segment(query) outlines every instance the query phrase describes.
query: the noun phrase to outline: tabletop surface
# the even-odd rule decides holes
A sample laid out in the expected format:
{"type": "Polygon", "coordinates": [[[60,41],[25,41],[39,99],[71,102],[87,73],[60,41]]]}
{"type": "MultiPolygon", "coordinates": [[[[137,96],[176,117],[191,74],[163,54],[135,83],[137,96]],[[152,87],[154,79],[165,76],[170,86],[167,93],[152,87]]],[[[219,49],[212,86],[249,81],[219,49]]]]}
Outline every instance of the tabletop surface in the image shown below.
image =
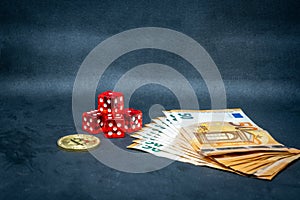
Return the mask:
{"type": "MultiPolygon", "coordinates": [[[[0,80],[1,85],[0,100],[1,121],[0,134],[0,199],[169,199],[296,199],[300,191],[300,163],[296,161],[286,168],[271,181],[259,180],[205,167],[200,167],[180,162],[174,162],[162,169],[146,173],[128,173],[116,170],[105,165],[88,152],[75,153],[63,151],[57,147],[56,142],[60,137],[77,132],[72,113],[72,94],[74,81],[81,64],[93,48],[106,39],[120,32],[139,27],[162,27],[178,31],[194,39],[207,51],[217,66],[226,90],[226,108],[241,108],[257,124],[270,132],[275,139],[289,147],[300,148],[299,123],[300,118],[299,67],[299,3],[295,1],[253,1],[249,2],[237,1],[163,1],[45,1],[41,2],[21,1],[1,1],[1,57],[0,80]]],[[[130,52],[116,59],[101,76],[95,94],[112,89],[125,72],[138,65],[149,63],[159,63],[170,66],[175,69],[189,81],[197,97],[201,109],[211,109],[210,94],[203,79],[188,61],[174,54],[160,50],[148,48],[130,52]]],[[[149,84],[137,88],[131,96],[129,106],[144,111],[143,123],[150,122],[149,110],[153,104],[161,104],[166,110],[182,108],[174,93],[168,88],[158,84],[149,84]]],[[[124,139],[111,140],[114,144],[123,149],[133,140],[127,135],[124,139]]],[[[172,78],[169,80],[180,88],[178,80],[172,78]]],[[[140,77],[132,77],[132,83],[138,82],[140,77]]],[[[100,136],[101,141],[108,140],[100,136]]],[[[161,77],[169,77],[162,73],[161,77]]]]}

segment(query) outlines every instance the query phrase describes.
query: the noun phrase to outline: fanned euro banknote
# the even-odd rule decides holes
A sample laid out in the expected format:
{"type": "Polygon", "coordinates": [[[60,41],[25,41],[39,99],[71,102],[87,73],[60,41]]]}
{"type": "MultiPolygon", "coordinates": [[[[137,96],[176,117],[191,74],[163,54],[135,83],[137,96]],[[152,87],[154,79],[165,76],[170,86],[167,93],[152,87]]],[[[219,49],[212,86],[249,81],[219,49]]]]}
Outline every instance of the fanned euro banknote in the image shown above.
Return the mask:
{"type": "Polygon", "coordinates": [[[165,116],[154,119],[141,130],[131,135],[134,139],[132,144],[126,148],[139,150],[150,153],[157,156],[188,163],[199,166],[205,166],[236,173],[240,175],[256,177],[262,179],[271,180],[290,163],[298,159],[300,155],[300,150],[293,148],[289,148],[278,142],[265,130],[258,126],[240,109],[226,109],[222,110],[176,110],[164,111],[165,116]]]}

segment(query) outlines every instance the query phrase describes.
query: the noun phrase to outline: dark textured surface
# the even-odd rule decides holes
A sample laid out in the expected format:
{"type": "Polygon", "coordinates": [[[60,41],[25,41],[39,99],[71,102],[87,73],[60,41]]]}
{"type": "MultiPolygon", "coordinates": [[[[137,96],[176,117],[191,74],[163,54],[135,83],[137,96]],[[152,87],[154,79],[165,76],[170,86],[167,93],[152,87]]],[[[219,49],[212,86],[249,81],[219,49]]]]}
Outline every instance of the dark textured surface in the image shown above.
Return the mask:
{"type": "MultiPolygon", "coordinates": [[[[299,1],[293,1],[179,1],[44,1],[40,2],[22,1],[0,1],[1,25],[1,56],[0,81],[1,85],[0,102],[1,119],[0,136],[0,199],[198,199],[296,199],[300,191],[300,164],[296,162],[281,173],[271,182],[242,177],[237,175],[212,169],[176,162],[161,170],[143,174],[128,174],[111,169],[101,163],[88,153],[72,153],[59,150],[56,145],[56,140],[61,136],[75,132],[72,114],[72,89],[78,68],[89,52],[103,40],[117,33],[133,28],[151,26],[170,28],[184,33],[196,40],[208,51],[218,67],[225,83],[228,107],[240,107],[259,125],[270,131],[275,138],[288,146],[300,148],[299,123],[300,118],[299,67],[300,48],[299,1]]],[[[142,50],[131,53],[116,60],[110,67],[100,81],[99,92],[113,88],[116,81],[126,70],[143,63],[155,62],[169,65],[180,71],[190,81],[198,96],[201,108],[210,108],[210,100],[206,87],[197,85],[194,81],[200,79],[186,61],[168,53],[154,50],[142,50]]],[[[145,86],[134,92],[130,106],[146,110],[154,103],[164,104],[167,109],[178,108],[178,104],[170,92],[159,86],[145,86]],[[159,98],[163,95],[171,98],[159,98]]],[[[122,146],[130,142],[130,137],[115,142],[122,146]]],[[[149,122],[149,117],[145,116],[145,122],[149,122]]]]}

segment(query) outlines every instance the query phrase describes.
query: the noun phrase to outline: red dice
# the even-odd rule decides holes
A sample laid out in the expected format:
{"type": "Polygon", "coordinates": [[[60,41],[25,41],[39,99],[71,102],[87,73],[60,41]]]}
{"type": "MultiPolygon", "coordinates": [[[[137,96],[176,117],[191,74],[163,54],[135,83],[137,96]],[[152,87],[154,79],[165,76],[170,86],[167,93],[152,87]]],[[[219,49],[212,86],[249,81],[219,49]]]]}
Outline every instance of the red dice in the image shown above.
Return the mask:
{"type": "Polygon", "coordinates": [[[136,110],[131,108],[128,108],[124,110],[124,115],[125,123],[124,128],[126,132],[130,133],[135,132],[141,129],[142,127],[142,112],[140,110],[136,110]]]}
{"type": "Polygon", "coordinates": [[[101,127],[103,132],[104,132],[105,137],[110,138],[121,138],[125,137],[124,124],[124,118],[122,114],[118,114],[112,115],[114,114],[110,114],[102,116],[102,122],[100,123],[100,127],[101,127]]]}
{"type": "Polygon", "coordinates": [[[124,98],[123,94],[119,92],[107,91],[98,95],[98,110],[103,114],[115,114],[122,113],[124,108],[124,98]]]}
{"type": "Polygon", "coordinates": [[[101,114],[97,111],[99,110],[91,110],[93,111],[85,112],[82,115],[82,128],[83,130],[92,134],[97,134],[101,132],[101,129],[100,124],[102,119],[100,118],[101,114]]]}
{"type": "Polygon", "coordinates": [[[82,129],[92,134],[96,134],[102,132],[103,132],[105,137],[110,138],[121,138],[125,137],[125,133],[131,133],[140,130],[142,127],[142,113],[141,111],[130,108],[124,110],[124,95],[119,92],[107,91],[98,95],[98,110],[94,110],[87,112],[83,113],[82,118],[82,129]]]}

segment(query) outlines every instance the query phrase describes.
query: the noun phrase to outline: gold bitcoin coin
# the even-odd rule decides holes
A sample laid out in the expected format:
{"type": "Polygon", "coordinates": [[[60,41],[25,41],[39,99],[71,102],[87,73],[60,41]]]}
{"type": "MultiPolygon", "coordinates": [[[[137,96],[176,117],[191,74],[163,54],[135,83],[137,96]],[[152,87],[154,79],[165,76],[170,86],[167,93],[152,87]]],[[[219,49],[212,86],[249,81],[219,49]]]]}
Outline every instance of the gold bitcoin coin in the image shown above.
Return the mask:
{"type": "Polygon", "coordinates": [[[68,135],[61,138],[57,141],[57,145],[62,148],[66,150],[75,151],[86,151],[90,149],[96,148],[100,143],[100,139],[96,137],[91,135],[79,134],[76,134],[72,135],[68,135]]]}

